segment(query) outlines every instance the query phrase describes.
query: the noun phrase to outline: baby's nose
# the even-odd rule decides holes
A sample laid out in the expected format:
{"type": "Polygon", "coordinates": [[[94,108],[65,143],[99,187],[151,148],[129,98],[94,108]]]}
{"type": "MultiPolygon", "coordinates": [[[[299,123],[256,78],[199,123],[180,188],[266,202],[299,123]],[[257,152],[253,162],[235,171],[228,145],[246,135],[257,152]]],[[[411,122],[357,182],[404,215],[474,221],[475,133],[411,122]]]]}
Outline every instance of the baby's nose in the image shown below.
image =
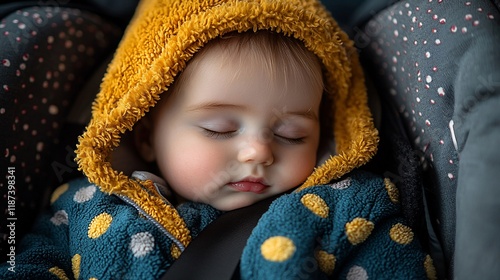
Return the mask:
{"type": "Polygon", "coordinates": [[[260,137],[257,139],[253,139],[247,143],[239,150],[238,155],[238,160],[241,162],[248,163],[261,164],[265,166],[271,165],[274,161],[272,146],[272,142],[265,138],[260,137]]]}

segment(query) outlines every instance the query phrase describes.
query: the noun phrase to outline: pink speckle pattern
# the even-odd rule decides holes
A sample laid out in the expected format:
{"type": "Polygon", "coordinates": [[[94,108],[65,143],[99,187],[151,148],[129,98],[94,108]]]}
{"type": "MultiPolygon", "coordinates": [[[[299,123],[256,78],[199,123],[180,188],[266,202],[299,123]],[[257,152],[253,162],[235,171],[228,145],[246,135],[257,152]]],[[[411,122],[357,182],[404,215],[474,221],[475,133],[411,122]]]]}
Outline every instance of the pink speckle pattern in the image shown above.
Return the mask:
{"type": "MultiPolygon", "coordinates": [[[[0,164],[4,173],[10,167],[16,167],[16,212],[20,216],[23,210],[38,209],[39,203],[47,187],[53,187],[55,172],[52,167],[54,147],[58,144],[63,121],[75,95],[79,92],[86,78],[107,52],[111,52],[120,35],[119,29],[105,22],[94,14],[71,8],[44,6],[35,6],[15,11],[0,20],[0,38],[2,43],[0,55],[0,122],[1,126],[0,137],[2,152],[0,164]]],[[[0,189],[6,189],[7,180],[0,180],[0,189]]],[[[4,229],[0,227],[0,240],[2,242],[4,229]]],[[[8,202],[2,201],[2,207],[6,207],[8,202]]],[[[29,220],[22,219],[24,224],[29,224],[29,220]]]]}
{"type": "MultiPolygon", "coordinates": [[[[453,94],[447,94],[452,90],[447,84],[443,84],[445,73],[440,69],[449,69],[453,61],[448,50],[456,48],[453,44],[457,41],[457,36],[465,36],[461,40],[470,40],[474,39],[476,28],[495,19],[494,14],[485,12],[489,7],[484,7],[472,1],[458,1],[452,5],[463,5],[460,10],[464,14],[458,14],[449,2],[428,0],[423,2],[403,1],[388,9],[382,14],[375,17],[374,22],[388,28],[375,35],[376,39],[369,46],[380,62],[379,74],[386,77],[389,83],[389,92],[397,99],[399,104],[405,104],[399,108],[401,115],[405,118],[415,145],[423,150],[426,146],[425,152],[429,160],[434,160],[432,154],[438,153],[452,143],[450,132],[445,129],[453,115],[433,114],[431,108],[445,104],[452,104],[453,94]],[[443,67],[438,63],[445,63],[443,67]]],[[[442,159],[450,164],[448,171],[442,174],[445,178],[453,181],[456,177],[456,153],[447,153],[451,158],[442,159]]]]}

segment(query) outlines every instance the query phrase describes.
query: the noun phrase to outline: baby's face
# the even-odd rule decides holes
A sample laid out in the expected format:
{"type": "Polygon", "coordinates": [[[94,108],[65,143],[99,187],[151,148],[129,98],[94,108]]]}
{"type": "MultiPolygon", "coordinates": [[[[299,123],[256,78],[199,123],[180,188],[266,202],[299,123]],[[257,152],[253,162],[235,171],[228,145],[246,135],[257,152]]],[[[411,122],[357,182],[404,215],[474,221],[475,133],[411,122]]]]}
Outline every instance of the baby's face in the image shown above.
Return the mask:
{"type": "Polygon", "coordinates": [[[315,168],[320,131],[319,112],[322,90],[312,90],[310,85],[293,77],[286,77],[286,88],[284,78],[271,78],[248,58],[242,57],[244,69],[235,69],[241,65],[222,64],[216,51],[207,54],[181,89],[162,103],[154,116],[152,141],[160,171],[172,189],[185,199],[207,203],[221,210],[231,210],[250,205],[260,200],[289,190],[301,184],[315,168]]]}

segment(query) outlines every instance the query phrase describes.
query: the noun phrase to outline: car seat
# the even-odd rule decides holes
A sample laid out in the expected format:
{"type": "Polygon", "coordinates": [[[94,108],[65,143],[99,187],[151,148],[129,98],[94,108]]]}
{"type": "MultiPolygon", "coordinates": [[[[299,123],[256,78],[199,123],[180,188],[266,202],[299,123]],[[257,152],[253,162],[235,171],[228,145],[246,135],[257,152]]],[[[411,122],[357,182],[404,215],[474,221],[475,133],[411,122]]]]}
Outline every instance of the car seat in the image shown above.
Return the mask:
{"type": "MultiPolygon", "coordinates": [[[[434,260],[440,279],[492,279],[500,274],[500,243],[493,237],[500,227],[497,216],[500,211],[500,188],[494,177],[495,171],[500,171],[500,151],[496,146],[500,138],[500,98],[500,58],[497,50],[500,42],[500,17],[498,0],[459,1],[429,0],[419,2],[378,0],[325,1],[326,5],[353,39],[360,53],[368,77],[373,83],[370,89],[378,94],[382,117],[380,152],[368,168],[390,177],[399,187],[406,186],[401,192],[406,217],[419,231],[434,260]]],[[[1,233],[4,237],[0,242],[2,260],[7,260],[10,248],[9,239],[19,242],[46,201],[51,188],[78,175],[72,156],[74,144],[88,116],[72,108],[89,107],[107,63],[134,8],[117,17],[101,4],[108,1],[76,1],[77,5],[42,6],[28,2],[13,2],[0,6],[0,61],[0,141],[5,148],[0,170],[7,175],[10,167],[15,167],[15,200],[8,195],[9,180],[1,180],[0,185],[3,192],[1,233]],[[7,226],[14,221],[15,230],[7,226]]]]}
{"type": "MultiPolygon", "coordinates": [[[[58,6],[56,2],[46,5],[42,3],[17,1],[0,5],[0,138],[3,156],[0,162],[1,175],[0,186],[2,191],[0,233],[0,259],[4,261],[11,258],[19,241],[32,224],[36,215],[43,207],[53,187],[78,175],[73,158],[73,152],[77,137],[82,131],[84,124],[72,122],[68,115],[75,100],[91,76],[114,50],[122,33],[123,25],[116,24],[112,17],[97,13],[83,5],[75,6],[58,6]]],[[[78,114],[72,119],[78,119],[78,114]]]]}
{"type": "MultiPolygon", "coordinates": [[[[426,1],[397,1],[384,8],[384,1],[373,1],[356,9],[349,24],[351,36],[359,50],[366,70],[373,79],[383,101],[386,124],[388,119],[400,120],[402,124],[401,135],[405,135],[422,170],[422,182],[429,235],[429,246],[440,278],[457,279],[492,279],[498,277],[500,270],[500,244],[495,235],[500,229],[498,215],[500,208],[500,185],[495,178],[496,172],[500,171],[500,150],[496,147],[500,137],[500,114],[498,110],[500,103],[500,55],[498,48],[500,41],[500,24],[499,1],[457,1],[430,0],[426,1]],[[391,117],[391,106],[395,112],[391,117]]],[[[398,169],[404,171],[408,166],[401,164],[398,169]]],[[[396,177],[403,179],[400,172],[396,172],[396,177]]],[[[386,132],[385,139],[391,141],[386,132]]]]}

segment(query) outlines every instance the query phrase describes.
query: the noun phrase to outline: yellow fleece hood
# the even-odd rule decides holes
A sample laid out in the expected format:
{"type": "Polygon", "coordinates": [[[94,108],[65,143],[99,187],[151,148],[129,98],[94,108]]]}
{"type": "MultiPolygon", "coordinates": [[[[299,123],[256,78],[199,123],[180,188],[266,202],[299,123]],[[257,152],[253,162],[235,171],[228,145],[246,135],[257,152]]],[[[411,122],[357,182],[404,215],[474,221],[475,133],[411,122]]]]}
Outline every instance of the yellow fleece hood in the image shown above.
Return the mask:
{"type": "Polygon", "coordinates": [[[364,164],[376,153],[378,137],[367,103],[367,96],[363,75],[353,43],[318,1],[310,0],[248,0],[244,1],[226,0],[186,0],[143,0],[138,7],[135,15],[127,29],[103,80],[100,91],[93,105],[92,118],[79,142],[76,152],[79,167],[90,181],[98,185],[105,192],[128,196],[186,246],[192,240],[188,229],[173,207],[164,203],[160,196],[150,194],[157,193],[150,181],[139,182],[113,169],[110,160],[111,153],[119,144],[124,133],[132,128],[156,103],[160,98],[165,98],[174,79],[185,67],[187,62],[210,40],[233,31],[241,32],[263,30],[269,30],[296,38],[320,59],[324,67],[326,87],[330,90],[334,108],[333,129],[337,153],[315,169],[299,189],[328,182],[339,177],[364,164]]]}

